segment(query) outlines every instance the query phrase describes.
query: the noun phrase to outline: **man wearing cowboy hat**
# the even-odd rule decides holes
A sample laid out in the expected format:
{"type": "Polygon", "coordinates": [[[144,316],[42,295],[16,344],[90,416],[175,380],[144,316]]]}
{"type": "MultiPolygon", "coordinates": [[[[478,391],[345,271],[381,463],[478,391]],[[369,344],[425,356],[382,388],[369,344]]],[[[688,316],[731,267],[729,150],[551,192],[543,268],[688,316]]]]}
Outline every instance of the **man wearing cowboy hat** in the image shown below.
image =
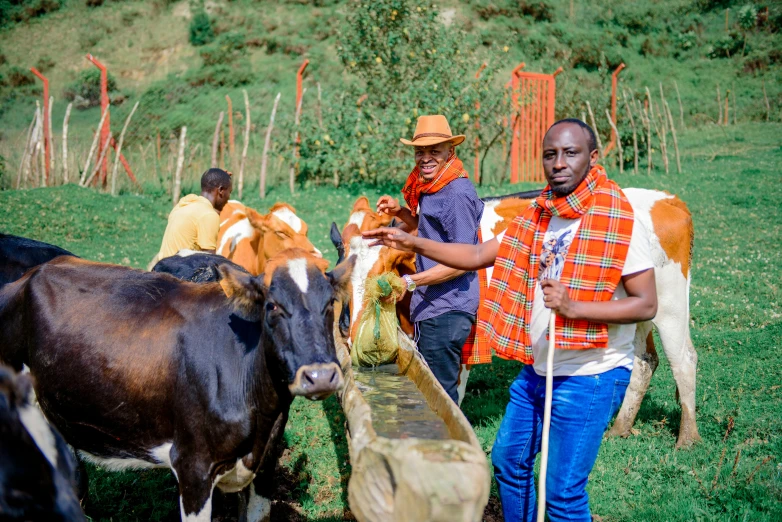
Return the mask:
{"type": "MultiPolygon", "coordinates": [[[[455,147],[464,141],[465,135],[452,135],[447,119],[442,115],[420,116],[412,140],[400,139],[403,144],[414,147],[416,165],[410,174],[402,190],[408,208],[402,207],[397,199],[387,195],[380,197],[376,210],[402,219],[404,229],[411,231],[417,229],[420,237],[442,242],[478,244],[479,223],[483,210],[483,203],[478,197],[476,191],[455,151],[455,147]]],[[[476,273],[447,267],[418,254],[416,260],[417,273],[405,277],[408,291],[412,292],[411,305],[411,321],[415,323],[419,337],[418,346],[433,373],[453,400],[457,401],[457,382],[460,369],[462,349],[472,330],[479,302],[479,281],[476,273]]]]}

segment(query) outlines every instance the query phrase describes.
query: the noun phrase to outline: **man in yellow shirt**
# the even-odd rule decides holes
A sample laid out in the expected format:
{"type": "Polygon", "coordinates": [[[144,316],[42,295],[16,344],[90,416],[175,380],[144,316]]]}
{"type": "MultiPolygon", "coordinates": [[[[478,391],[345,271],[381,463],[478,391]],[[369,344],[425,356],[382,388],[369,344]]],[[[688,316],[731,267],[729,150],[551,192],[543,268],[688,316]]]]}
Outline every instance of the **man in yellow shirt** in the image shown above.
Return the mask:
{"type": "Polygon", "coordinates": [[[232,191],[231,175],[222,169],[216,168],[211,168],[204,173],[201,179],[201,195],[191,194],[181,198],[169,215],[168,220],[157,261],[174,255],[179,251],[185,249],[214,253],[216,248],[218,233],[220,225],[219,214],[229,199],[232,191]]]}

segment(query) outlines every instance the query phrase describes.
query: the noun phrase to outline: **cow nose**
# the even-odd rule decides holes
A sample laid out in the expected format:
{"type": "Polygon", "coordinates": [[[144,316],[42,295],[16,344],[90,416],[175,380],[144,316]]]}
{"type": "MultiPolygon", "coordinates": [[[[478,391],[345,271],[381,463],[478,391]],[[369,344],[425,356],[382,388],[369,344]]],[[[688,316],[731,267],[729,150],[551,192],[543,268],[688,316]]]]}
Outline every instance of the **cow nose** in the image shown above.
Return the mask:
{"type": "Polygon", "coordinates": [[[336,391],[342,388],[344,381],[342,372],[339,366],[335,363],[330,363],[326,364],[312,364],[303,366],[298,369],[293,383],[289,385],[290,393],[294,396],[303,396],[311,400],[322,400],[328,397],[336,391]]]}

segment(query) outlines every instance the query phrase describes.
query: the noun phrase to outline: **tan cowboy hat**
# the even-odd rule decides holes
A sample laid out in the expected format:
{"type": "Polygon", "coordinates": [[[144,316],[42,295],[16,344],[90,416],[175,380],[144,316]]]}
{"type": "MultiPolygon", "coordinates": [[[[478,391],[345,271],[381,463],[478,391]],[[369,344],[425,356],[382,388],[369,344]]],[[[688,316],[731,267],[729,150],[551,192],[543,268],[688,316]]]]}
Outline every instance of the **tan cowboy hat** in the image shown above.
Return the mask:
{"type": "Polygon", "coordinates": [[[429,146],[446,142],[452,142],[454,146],[461,144],[465,139],[465,135],[452,135],[450,127],[445,116],[441,115],[427,115],[418,117],[414,136],[412,140],[400,139],[403,144],[413,146],[429,146]]]}

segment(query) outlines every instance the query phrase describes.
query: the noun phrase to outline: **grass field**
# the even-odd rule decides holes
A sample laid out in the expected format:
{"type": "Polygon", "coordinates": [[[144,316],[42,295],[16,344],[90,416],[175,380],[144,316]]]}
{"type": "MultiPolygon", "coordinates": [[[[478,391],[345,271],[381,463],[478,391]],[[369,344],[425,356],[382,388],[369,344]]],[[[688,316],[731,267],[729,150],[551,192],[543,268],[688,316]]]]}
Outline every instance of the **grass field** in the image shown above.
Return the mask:
{"type": "MultiPolygon", "coordinates": [[[[642,406],[632,438],[605,441],[589,483],[593,512],[607,521],[654,520],[782,520],[782,312],[780,277],[782,273],[782,177],[778,167],[782,160],[782,124],[746,124],[725,129],[713,126],[685,132],[681,135],[684,173],[667,175],[655,171],[652,176],[609,173],[624,186],[664,189],[677,194],[688,204],[694,216],[696,236],[691,301],[692,337],[698,353],[697,417],[703,442],[690,450],[674,451],[680,411],[676,401],[673,379],[664,357],[642,406]]],[[[71,185],[56,188],[0,192],[0,230],[57,244],[90,259],[142,268],[158,249],[170,201],[159,195],[125,195],[115,198],[71,185]]],[[[350,470],[341,411],[334,397],[322,403],[295,402],[285,437],[287,448],[281,462],[281,478],[273,520],[343,520],[348,512],[346,487],[350,470]]],[[[176,481],[166,470],[110,474],[92,467],[86,511],[93,520],[177,520],[176,481]]],[[[356,196],[365,192],[372,199],[382,191],[317,187],[291,195],[276,189],[264,203],[252,196],[244,202],[264,211],[278,199],[291,202],[310,226],[310,238],[329,260],[336,257],[327,235],[331,220],[343,225],[356,196]]],[[[488,455],[508,397],[507,390],[520,365],[495,359],[494,365],[477,368],[472,374],[464,406],[488,455]]],[[[505,186],[482,189],[483,194],[515,191],[527,187],[505,186]]]]}

